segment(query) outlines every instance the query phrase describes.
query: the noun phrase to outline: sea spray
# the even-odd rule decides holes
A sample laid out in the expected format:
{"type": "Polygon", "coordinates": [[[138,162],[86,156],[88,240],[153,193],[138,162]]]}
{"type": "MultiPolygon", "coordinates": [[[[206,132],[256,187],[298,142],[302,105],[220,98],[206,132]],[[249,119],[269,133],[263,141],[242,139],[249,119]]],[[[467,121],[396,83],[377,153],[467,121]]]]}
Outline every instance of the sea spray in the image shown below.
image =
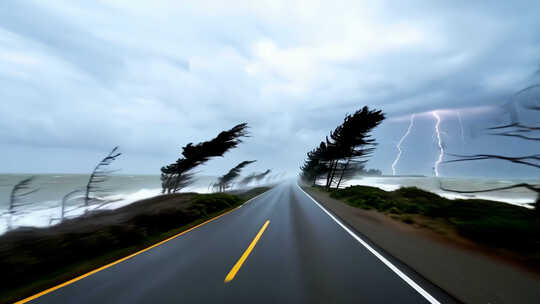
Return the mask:
{"type": "MultiPolygon", "coordinates": [[[[61,209],[61,201],[63,196],[73,190],[81,187],[89,176],[80,174],[43,174],[37,176],[36,183],[41,190],[27,199],[35,201],[22,212],[12,217],[13,228],[24,226],[39,227],[46,227],[52,224],[57,224],[61,209]]],[[[100,210],[108,210],[122,207],[139,200],[152,197],[161,194],[159,175],[113,175],[106,185],[111,194],[104,198],[115,201],[101,207],[100,210]]],[[[7,231],[8,216],[6,213],[10,190],[17,181],[29,175],[0,174],[0,235],[7,231]]],[[[214,181],[216,177],[200,176],[195,183],[181,192],[187,192],[208,193],[207,185],[209,181],[214,181]]],[[[74,218],[83,214],[84,210],[81,202],[72,202],[66,206],[65,218],[74,218]]],[[[93,206],[91,210],[97,207],[93,206]]]]}

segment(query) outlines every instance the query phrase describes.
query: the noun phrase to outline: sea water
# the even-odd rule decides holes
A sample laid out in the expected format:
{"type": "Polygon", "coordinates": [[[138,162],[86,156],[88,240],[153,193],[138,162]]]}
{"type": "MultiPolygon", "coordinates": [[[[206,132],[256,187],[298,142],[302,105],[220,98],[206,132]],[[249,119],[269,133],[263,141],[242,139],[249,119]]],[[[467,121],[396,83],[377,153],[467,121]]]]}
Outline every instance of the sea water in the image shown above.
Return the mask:
{"type": "MultiPolygon", "coordinates": [[[[18,182],[33,175],[5,174],[0,174],[0,234],[6,233],[9,220],[12,228],[23,226],[43,227],[58,223],[61,211],[61,203],[63,196],[74,190],[84,190],[90,176],[81,174],[42,174],[34,175],[30,188],[38,190],[23,198],[24,205],[13,216],[7,213],[11,191],[18,182]]],[[[112,175],[107,181],[99,185],[104,191],[103,198],[115,201],[99,208],[101,209],[113,209],[121,207],[139,200],[155,196],[161,194],[161,184],[159,175],[112,175]]],[[[197,178],[191,186],[182,190],[182,192],[192,192],[205,193],[209,192],[209,185],[216,179],[213,177],[203,176],[197,178]]],[[[81,200],[70,200],[66,209],[65,217],[70,218],[77,217],[85,212],[81,200]]],[[[93,205],[90,209],[97,207],[93,205]]]]}

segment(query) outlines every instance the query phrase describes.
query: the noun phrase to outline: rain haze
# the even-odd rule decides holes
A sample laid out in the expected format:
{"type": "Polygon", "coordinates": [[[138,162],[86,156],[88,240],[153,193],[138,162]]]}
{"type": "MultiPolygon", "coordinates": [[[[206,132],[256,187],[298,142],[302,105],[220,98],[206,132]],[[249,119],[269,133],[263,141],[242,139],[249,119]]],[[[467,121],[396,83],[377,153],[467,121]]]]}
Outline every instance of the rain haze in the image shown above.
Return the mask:
{"type": "MultiPolygon", "coordinates": [[[[209,139],[221,131],[245,121],[250,127],[250,137],[223,158],[213,159],[198,170],[207,175],[223,174],[232,164],[248,159],[258,159],[251,169],[261,171],[268,168],[294,176],[308,151],[318,144],[344,117],[365,105],[385,111],[387,118],[374,134],[379,146],[367,165],[389,175],[397,152],[396,145],[407,129],[411,113],[417,113],[410,135],[403,141],[401,158],[396,167],[397,173],[432,175],[439,151],[434,130],[436,120],[431,111],[439,111],[442,143],[448,152],[469,154],[489,151],[501,154],[538,150],[539,144],[484,135],[484,128],[507,120],[508,115],[501,106],[509,102],[513,94],[540,79],[539,1],[519,1],[492,3],[409,1],[405,4],[389,1],[257,1],[257,5],[234,1],[160,1],[101,1],[83,2],[1,1],[0,6],[0,113],[0,148],[3,154],[1,169],[4,173],[85,173],[112,147],[118,145],[124,154],[115,164],[123,173],[159,174],[160,167],[175,160],[185,144],[209,139]]],[[[440,166],[440,176],[533,177],[534,168],[492,161],[440,166]]]]}

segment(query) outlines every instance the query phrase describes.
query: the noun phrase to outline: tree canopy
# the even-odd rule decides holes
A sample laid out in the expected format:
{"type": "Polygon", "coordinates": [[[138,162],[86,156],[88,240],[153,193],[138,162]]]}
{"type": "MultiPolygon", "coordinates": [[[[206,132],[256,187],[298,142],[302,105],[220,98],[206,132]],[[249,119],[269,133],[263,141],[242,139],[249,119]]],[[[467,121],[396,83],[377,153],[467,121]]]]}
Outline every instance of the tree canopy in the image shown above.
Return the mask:
{"type": "Polygon", "coordinates": [[[344,181],[353,176],[359,171],[363,170],[363,165],[374,151],[376,144],[375,140],[369,133],[385,119],[384,113],[380,110],[371,110],[367,107],[364,107],[352,114],[347,114],[344,119],[342,124],[337,127],[320,143],[318,147],[307,153],[307,158],[301,168],[301,172],[300,176],[305,180],[314,184],[322,175],[326,175],[326,186],[329,190],[334,184],[337,189],[344,181]]]}
{"type": "Polygon", "coordinates": [[[191,170],[200,165],[208,161],[210,158],[223,156],[228,151],[236,147],[242,142],[241,138],[248,136],[247,127],[247,123],[241,123],[228,130],[220,132],[217,137],[209,141],[201,142],[197,144],[190,143],[182,148],[182,157],[178,158],[177,161],[161,168],[162,193],[174,193],[189,185],[193,182],[193,174],[191,170]]]}
{"type": "Polygon", "coordinates": [[[252,173],[249,175],[243,178],[240,182],[240,184],[245,185],[246,185],[254,181],[257,181],[258,183],[263,179],[270,174],[271,170],[272,169],[267,169],[267,170],[261,173],[252,173]]]}
{"type": "Polygon", "coordinates": [[[252,163],[256,162],[256,160],[251,160],[253,161],[244,161],[240,163],[229,171],[229,172],[219,178],[215,186],[221,192],[225,191],[229,188],[231,187],[231,183],[237,178],[238,178],[242,169],[246,166],[252,163]]]}

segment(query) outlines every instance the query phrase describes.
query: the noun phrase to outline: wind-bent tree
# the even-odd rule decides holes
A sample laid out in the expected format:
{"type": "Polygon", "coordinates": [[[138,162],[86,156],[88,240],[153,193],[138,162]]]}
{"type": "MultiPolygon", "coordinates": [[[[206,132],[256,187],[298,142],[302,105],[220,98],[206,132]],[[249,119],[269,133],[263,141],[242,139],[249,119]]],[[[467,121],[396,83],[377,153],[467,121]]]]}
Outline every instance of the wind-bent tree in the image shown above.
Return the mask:
{"type": "MultiPolygon", "coordinates": [[[[381,110],[369,110],[368,107],[365,107],[351,115],[347,115],[344,120],[343,124],[334,130],[331,135],[333,142],[336,147],[338,156],[338,170],[339,177],[336,188],[339,188],[340,184],[347,179],[363,168],[363,164],[367,161],[366,158],[370,156],[375,149],[376,144],[375,139],[371,138],[370,132],[382,122],[386,118],[381,110]]],[[[330,188],[333,181],[330,181],[330,188]]]]}
{"type": "Polygon", "coordinates": [[[29,195],[39,190],[38,188],[33,189],[31,185],[35,178],[36,177],[32,176],[19,181],[13,188],[10,194],[10,198],[7,212],[8,216],[7,229],[11,231],[12,225],[12,216],[17,213],[22,211],[19,209],[32,203],[24,200],[29,195]]]}
{"type": "Polygon", "coordinates": [[[243,178],[239,183],[240,185],[244,186],[249,184],[255,179],[256,173],[251,173],[243,178]]]}
{"type": "Polygon", "coordinates": [[[219,192],[223,192],[230,188],[232,186],[232,182],[237,178],[238,178],[242,169],[246,166],[252,163],[256,162],[256,160],[251,160],[253,161],[244,161],[240,163],[229,171],[229,172],[219,178],[217,182],[214,186],[218,189],[219,192]]]}
{"type": "Polygon", "coordinates": [[[110,178],[110,174],[114,172],[114,170],[108,170],[106,169],[114,160],[122,154],[118,152],[118,146],[112,149],[110,153],[97,164],[91,174],[85,188],[84,201],[85,212],[87,212],[90,205],[95,204],[99,204],[99,208],[100,207],[113,201],[105,199],[102,197],[109,192],[104,188],[101,185],[105,182],[110,178]]]}
{"type": "MultiPolygon", "coordinates": [[[[186,187],[190,185],[194,182],[194,173],[188,172],[184,172],[183,174],[169,173],[163,173],[163,167],[162,170],[161,176],[162,188],[162,193],[175,193],[186,187]]],[[[175,172],[173,171],[167,171],[172,169],[168,165],[166,171],[167,172],[175,172]]],[[[172,170],[180,170],[176,168],[172,170]]]]}
{"type": "Polygon", "coordinates": [[[325,175],[329,174],[330,169],[328,164],[328,160],[326,150],[326,143],[321,141],[320,146],[307,153],[307,158],[304,162],[304,164],[300,167],[301,171],[300,176],[304,181],[309,182],[315,185],[319,177],[325,175]]]}
{"type": "Polygon", "coordinates": [[[259,174],[254,176],[255,181],[258,183],[271,173],[271,169],[267,169],[267,170],[259,174]]]}
{"type": "Polygon", "coordinates": [[[63,222],[63,221],[68,210],[66,210],[67,205],[70,200],[72,200],[76,199],[80,200],[82,191],[80,189],[76,189],[64,195],[61,201],[60,209],[60,213],[58,218],[51,218],[48,224],[52,224],[53,221],[57,220],[59,223],[63,222]],[[79,195],[78,197],[76,196],[79,195]]]}
{"type": "MultiPolygon", "coordinates": [[[[519,107],[536,117],[540,117],[540,84],[536,84],[528,87],[515,93],[511,101],[504,106],[509,110],[510,118],[510,122],[492,127],[488,128],[489,135],[507,137],[520,139],[524,142],[531,142],[540,141],[540,121],[535,124],[531,125],[526,124],[521,121],[518,109],[519,107]],[[529,104],[522,105],[517,99],[524,94],[530,94],[529,104]]],[[[494,160],[512,162],[512,163],[540,169],[540,154],[532,154],[516,156],[508,156],[490,153],[484,154],[463,155],[453,154],[449,154],[456,158],[443,163],[452,163],[468,161],[487,160],[494,160]]],[[[466,191],[447,188],[440,184],[441,190],[457,193],[467,194],[506,190],[516,188],[525,188],[537,193],[537,198],[533,206],[540,216],[540,184],[519,183],[510,186],[471,191],[466,191]]]]}
{"type": "Polygon", "coordinates": [[[267,170],[261,173],[252,173],[242,179],[239,183],[244,186],[249,184],[254,181],[260,182],[263,179],[272,171],[269,169],[267,169],[267,170]]]}
{"type": "Polygon", "coordinates": [[[382,122],[385,118],[384,113],[380,110],[370,110],[367,106],[350,115],[346,115],[342,124],[332,131],[326,139],[320,143],[319,147],[309,152],[306,160],[304,164],[301,168],[301,177],[305,180],[315,184],[317,179],[322,175],[326,175],[326,181],[325,188],[330,189],[334,184],[338,189],[342,183],[353,176],[364,168],[364,164],[369,156],[373,153],[376,145],[375,139],[371,138],[370,132],[382,122]]]}
{"type": "Polygon", "coordinates": [[[235,147],[242,142],[241,138],[248,135],[247,129],[248,127],[246,123],[242,123],[229,130],[219,133],[217,137],[209,141],[202,142],[195,145],[190,143],[182,148],[182,156],[176,162],[161,168],[162,193],[175,193],[193,182],[193,174],[191,171],[196,167],[208,161],[210,158],[222,156],[229,150],[235,147]]]}
{"type": "Polygon", "coordinates": [[[313,156],[316,152],[316,149],[315,149],[307,153],[307,158],[304,163],[300,168],[301,171],[300,176],[303,180],[310,183],[315,187],[317,180],[317,178],[326,172],[327,168],[325,164],[319,159],[313,156]]]}

